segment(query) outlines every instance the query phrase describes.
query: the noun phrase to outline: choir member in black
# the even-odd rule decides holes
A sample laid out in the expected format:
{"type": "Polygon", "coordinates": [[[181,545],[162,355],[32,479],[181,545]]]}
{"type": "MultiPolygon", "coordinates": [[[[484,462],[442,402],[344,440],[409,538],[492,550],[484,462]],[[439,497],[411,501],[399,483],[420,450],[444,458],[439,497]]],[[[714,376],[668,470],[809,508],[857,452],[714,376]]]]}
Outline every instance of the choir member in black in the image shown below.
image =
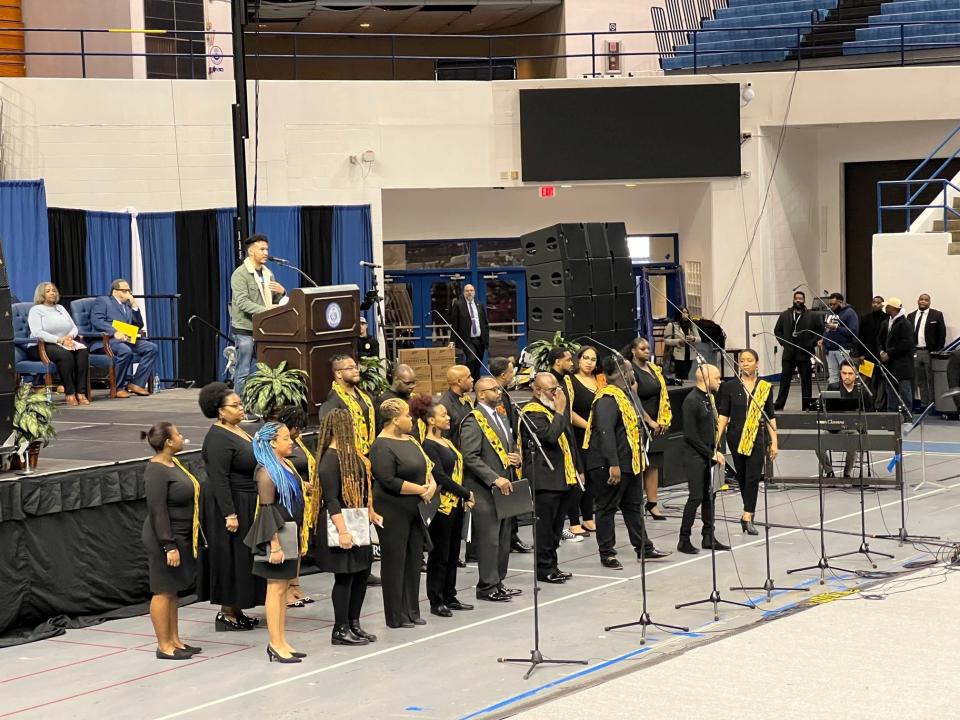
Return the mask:
{"type": "Polygon", "coordinates": [[[268,422],[261,427],[253,437],[252,443],[258,466],[255,472],[258,494],[258,513],[243,541],[254,553],[265,557],[265,562],[253,562],[253,575],[266,579],[267,585],[265,612],[269,639],[267,655],[270,662],[299,663],[306,654],[297,652],[286,640],[285,627],[287,608],[286,599],[289,582],[297,577],[300,558],[305,548],[300,542],[304,508],[303,482],[289,459],[293,452],[294,444],[285,425],[277,422],[268,422]],[[295,536],[297,549],[292,557],[286,556],[281,545],[280,532],[292,530],[295,536]]]}
{"type": "Polygon", "coordinates": [[[615,515],[619,508],[623,516],[630,540],[639,558],[641,554],[647,559],[658,559],[668,556],[669,552],[657,550],[646,535],[643,523],[643,495],[642,474],[644,463],[637,410],[630,386],[634,381],[632,367],[618,358],[609,357],[604,360],[603,369],[608,383],[597,392],[588,422],[584,443],[588,481],[594,485],[596,500],[597,541],[602,566],[612,569],[622,569],[622,565],[616,557],[615,515]]]}
{"type": "Polygon", "coordinates": [[[394,368],[390,387],[378,396],[374,404],[376,409],[376,432],[379,433],[382,429],[384,421],[379,409],[386,400],[397,398],[409,403],[417,382],[416,374],[412,367],[402,363],[394,368]]]}
{"type": "Polygon", "coordinates": [[[465,365],[454,365],[448,369],[446,377],[448,389],[441,397],[439,401],[447,410],[451,420],[450,429],[444,433],[444,437],[450,439],[456,446],[460,446],[460,427],[465,417],[467,417],[473,409],[473,403],[468,394],[474,389],[474,380],[470,373],[470,369],[465,365]]]}
{"type": "Polygon", "coordinates": [[[723,465],[725,461],[722,453],[717,450],[717,423],[716,410],[712,394],[719,389],[721,379],[718,367],[711,365],[704,365],[698,368],[696,375],[697,386],[692,389],[684,400],[682,407],[683,434],[686,447],[683,457],[683,465],[688,484],[688,498],[683,510],[678,551],[688,554],[696,554],[700,551],[691,543],[691,533],[697,510],[700,509],[703,526],[702,547],[706,549],[727,550],[731,549],[714,537],[714,523],[713,500],[711,496],[711,468],[714,463],[723,465]]]}
{"type": "Polygon", "coordinates": [[[334,408],[346,409],[350,414],[355,430],[357,451],[362,455],[366,456],[376,435],[376,414],[373,401],[360,387],[361,375],[357,361],[347,355],[336,355],[330,360],[334,378],[330,392],[320,410],[320,420],[334,408]]]}
{"type": "Polygon", "coordinates": [[[386,424],[371,447],[370,460],[372,468],[374,505],[383,518],[383,528],[379,530],[381,551],[381,572],[384,612],[387,625],[392,628],[410,628],[427,623],[420,616],[419,602],[420,570],[427,531],[418,507],[419,502],[429,502],[438,488],[429,471],[429,461],[419,443],[411,436],[412,420],[407,403],[397,398],[385,402],[381,409],[386,424]]]}
{"type": "Polygon", "coordinates": [[[451,441],[443,437],[443,432],[449,429],[450,418],[444,405],[433,403],[431,396],[418,395],[410,402],[413,416],[424,423],[426,432],[422,447],[433,464],[432,473],[441,494],[439,507],[428,528],[432,545],[427,562],[427,592],[432,614],[442,617],[452,617],[452,610],[472,610],[474,606],[460,602],[456,595],[457,566],[465,512],[474,506],[474,495],[463,486],[463,456],[451,441]]]}
{"type": "MultiPolygon", "coordinates": [[[[331,596],[334,612],[333,645],[364,645],[376,641],[376,636],[363,630],[360,624],[361,612],[372,562],[372,547],[368,545],[357,546],[343,519],[343,508],[369,508],[370,479],[365,463],[356,451],[353,427],[348,411],[335,408],[322,421],[318,437],[318,472],[321,489],[322,512],[319,527],[324,528],[314,544],[316,565],[321,571],[335,574],[331,596]],[[338,545],[330,548],[327,537],[328,520],[337,529],[338,545]]],[[[382,527],[382,517],[371,511],[369,515],[372,522],[382,527]]]]}
{"type": "MultiPolygon", "coordinates": [[[[650,435],[659,436],[668,433],[672,419],[672,413],[670,401],[662,369],[652,361],[650,344],[646,338],[637,337],[633,340],[630,347],[636,383],[636,390],[643,414],[643,419],[650,435]]],[[[646,498],[645,508],[654,520],[667,520],[661,513],[656,513],[660,470],[664,463],[664,453],[660,451],[648,451],[648,464],[643,473],[646,498]]]]}
{"type": "MultiPolygon", "coordinates": [[[[605,383],[605,379],[599,369],[599,356],[595,346],[585,345],[579,349],[575,358],[575,373],[572,377],[572,396],[569,417],[576,440],[574,451],[579,456],[581,451],[591,407],[596,394],[605,383]]],[[[588,483],[583,489],[577,486],[568,493],[568,509],[569,531],[574,537],[574,542],[588,536],[597,529],[594,520],[594,487],[588,483]]]]}
{"type": "Polygon", "coordinates": [[[185,644],[180,638],[178,628],[178,593],[193,587],[195,583],[195,562],[200,542],[199,511],[199,482],[174,456],[183,449],[183,437],[173,423],[159,422],[141,435],[157,454],[145,465],[144,478],[147,512],[142,531],[142,539],[148,555],[150,589],[153,594],[150,604],[150,615],[157,639],[156,658],[167,660],[185,660],[200,652],[202,648],[185,644]]]}
{"type": "Polygon", "coordinates": [[[477,558],[479,575],[475,593],[478,599],[495,602],[507,602],[521,591],[507,588],[503,584],[508,570],[510,549],[510,521],[498,519],[492,493],[499,492],[508,496],[513,488],[511,479],[521,460],[519,454],[514,451],[513,432],[499,411],[501,390],[493,378],[485,375],[476,382],[477,407],[462,421],[459,447],[464,457],[465,485],[474,495],[476,502],[472,515],[472,546],[477,558]]]}
{"type": "Polygon", "coordinates": [[[573,575],[559,570],[557,552],[561,539],[568,501],[567,496],[578,484],[580,469],[577,464],[579,458],[574,449],[575,437],[566,415],[566,398],[553,374],[544,372],[536,374],[532,387],[533,400],[522,407],[518,429],[526,478],[530,479],[534,488],[536,525],[536,569],[538,580],[553,584],[562,584],[573,575]],[[553,467],[548,466],[532,436],[536,436],[553,467]]]}
{"type": "Polygon", "coordinates": [[[739,355],[740,380],[732,379],[723,383],[718,394],[717,408],[719,417],[718,438],[722,439],[726,435],[732,457],[743,502],[743,513],[740,521],[742,530],[751,535],[759,534],[753,523],[760,482],[764,471],[765,457],[768,453],[772,461],[776,458],[778,450],[774,403],[772,396],[772,385],[758,376],[758,355],[753,349],[745,349],[739,355]]]}
{"type": "Polygon", "coordinates": [[[215,621],[216,631],[233,631],[252,630],[260,620],[246,616],[242,611],[263,604],[267,587],[263,580],[252,575],[253,556],[243,540],[254,518],[257,501],[257,490],[254,475],[257,465],[249,435],[239,426],[244,417],[244,409],[239,396],[222,383],[216,382],[203,387],[199,396],[199,404],[204,416],[218,419],[205,437],[201,455],[204,462],[207,479],[201,489],[201,523],[205,530],[208,546],[198,557],[198,599],[222,605],[215,621]]]}

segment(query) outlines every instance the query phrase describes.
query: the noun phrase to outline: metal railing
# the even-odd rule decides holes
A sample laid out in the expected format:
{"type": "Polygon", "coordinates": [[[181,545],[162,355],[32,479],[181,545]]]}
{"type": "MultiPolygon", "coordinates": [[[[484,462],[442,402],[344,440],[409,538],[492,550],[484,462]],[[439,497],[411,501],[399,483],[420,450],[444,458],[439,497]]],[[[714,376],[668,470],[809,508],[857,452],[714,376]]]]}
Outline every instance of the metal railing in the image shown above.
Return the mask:
{"type": "MultiPolygon", "coordinates": [[[[801,70],[805,61],[818,60],[807,68],[825,69],[831,66],[822,61],[843,59],[836,67],[875,67],[952,62],[960,61],[960,41],[940,42],[910,35],[910,27],[950,24],[960,36],[960,21],[930,21],[862,24],[830,23],[831,32],[852,28],[896,28],[896,39],[870,43],[870,53],[843,55],[844,43],[804,45],[804,37],[820,23],[814,18],[804,25],[778,25],[707,28],[598,31],[510,34],[415,34],[294,32],[255,29],[246,32],[247,62],[290,61],[289,79],[299,79],[307,66],[336,61],[377,62],[389,67],[383,79],[398,79],[402,63],[472,62],[489,64],[491,78],[496,63],[527,61],[589,60],[589,71],[576,74],[596,77],[608,74],[602,67],[608,58],[654,57],[659,60],[692,57],[693,63],[682,71],[696,73],[707,68],[725,68],[723,56],[741,56],[739,66],[748,65],[750,71],[782,70],[784,63],[801,70]],[[770,31],[771,35],[791,36],[791,41],[765,48],[719,49],[709,47],[711,36],[757,30],[770,31]],[[639,45],[658,49],[610,53],[600,44],[605,39],[637,38],[639,45]],[[529,46],[539,40],[564,44],[561,52],[513,52],[515,45],[529,46]],[[451,40],[477,49],[458,54],[430,53],[427,49],[431,43],[442,43],[447,48],[451,40]],[[290,45],[285,51],[261,52],[257,43],[263,40],[290,45]],[[786,53],[784,60],[750,62],[749,58],[773,52],[786,53]],[[570,44],[590,45],[577,53],[564,51],[570,44]],[[338,42],[349,44],[345,52],[331,52],[338,42]],[[403,44],[417,43],[413,52],[402,52],[403,44]],[[944,50],[956,51],[940,57],[929,53],[944,50]],[[356,51],[356,47],[373,47],[371,52],[356,51]],[[822,52],[835,52],[834,57],[822,58],[822,52]]],[[[190,59],[190,77],[196,77],[195,62],[201,60],[217,64],[233,56],[208,49],[208,36],[226,36],[230,33],[207,31],[140,31],[152,38],[163,38],[185,47],[185,52],[142,52],[90,49],[93,37],[102,42],[102,36],[118,31],[106,29],[24,28],[23,33],[55,33],[65,37],[56,46],[65,47],[70,36],[78,38],[78,50],[4,50],[7,56],[78,58],[81,77],[88,77],[90,60],[102,58],[190,59]]]]}

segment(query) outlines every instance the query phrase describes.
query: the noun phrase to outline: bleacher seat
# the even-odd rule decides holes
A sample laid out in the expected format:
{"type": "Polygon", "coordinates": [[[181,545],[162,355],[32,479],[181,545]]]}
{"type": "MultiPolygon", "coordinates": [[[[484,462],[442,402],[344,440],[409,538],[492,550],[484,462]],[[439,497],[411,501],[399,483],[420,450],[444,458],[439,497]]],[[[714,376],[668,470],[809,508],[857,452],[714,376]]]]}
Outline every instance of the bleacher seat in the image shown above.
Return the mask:
{"type": "Polygon", "coordinates": [[[883,5],[880,13],[871,17],[868,26],[856,30],[856,40],[844,43],[843,55],[891,52],[899,52],[902,32],[904,49],[908,51],[937,49],[960,46],[960,4],[955,0],[894,0],[883,5]],[[901,26],[895,23],[910,23],[901,26]]]}
{"type": "Polygon", "coordinates": [[[22,302],[12,304],[12,316],[14,336],[15,364],[15,370],[16,384],[20,383],[22,378],[28,377],[32,384],[42,384],[48,387],[53,386],[53,378],[57,371],[56,365],[46,358],[43,341],[31,337],[28,322],[28,315],[33,303],[29,302],[22,302]],[[30,360],[27,354],[27,346],[38,343],[42,360],[36,361],[30,360]]]}

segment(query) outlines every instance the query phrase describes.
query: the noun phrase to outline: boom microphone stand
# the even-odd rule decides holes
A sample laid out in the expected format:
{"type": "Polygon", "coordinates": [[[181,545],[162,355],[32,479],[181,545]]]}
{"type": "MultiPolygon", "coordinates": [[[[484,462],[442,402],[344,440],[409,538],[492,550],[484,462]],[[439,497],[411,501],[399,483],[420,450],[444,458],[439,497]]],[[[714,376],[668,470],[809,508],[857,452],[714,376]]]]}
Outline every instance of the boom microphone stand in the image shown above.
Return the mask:
{"type": "MultiPolygon", "coordinates": [[[[539,600],[540,585],[536,570],[536,558],[538,554],[536,495],[536,487],[531,465],[530,484],[534,509],[533,541],[534,555],[533,591],[534,627],[534,646],[531,650],[529,658],[511,658],[501,657],[496,660],[500,663],[509,663],[530,664],[523,678],[528,679],[540,664],[567,664],[588,665],[588,660],[568,660],[544,658],[540,646],[539,600]]],[[[519,411],[519,419],[523,424],[549,469],[553,471],[554,467],[544,450],[542,444],[525,416],[519,411]]],[[[482,369],[494,377],[482,360],[476,354],[468,343],[463,342],[462,338],[439,311],[433,310],[441,321],[477,361],[482,369]]],[[[501,391],[507,393],[506,389],[494,378],[501,391]]]]}

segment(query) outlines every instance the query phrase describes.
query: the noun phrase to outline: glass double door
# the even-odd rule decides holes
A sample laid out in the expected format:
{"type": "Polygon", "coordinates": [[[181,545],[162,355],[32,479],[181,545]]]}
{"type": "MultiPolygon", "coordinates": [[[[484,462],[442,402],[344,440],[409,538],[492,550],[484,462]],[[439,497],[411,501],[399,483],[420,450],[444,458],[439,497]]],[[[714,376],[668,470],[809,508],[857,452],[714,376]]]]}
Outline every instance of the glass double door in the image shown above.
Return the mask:
{"type": "Polygon", "coordinates": [[[523,270],[437,273],[407,272],[387,274],[385,285],[385,333],[389,347],[391,337],[396,334],[398,348],[417,348],[442,346],[450,341],[449,322],[454,301],[461,296],[463,286],[468,283],[477,288],[477,300],[486,305],[490,334],[489,356],[518,356],[525,343],[526,296],[523,270]]]}

